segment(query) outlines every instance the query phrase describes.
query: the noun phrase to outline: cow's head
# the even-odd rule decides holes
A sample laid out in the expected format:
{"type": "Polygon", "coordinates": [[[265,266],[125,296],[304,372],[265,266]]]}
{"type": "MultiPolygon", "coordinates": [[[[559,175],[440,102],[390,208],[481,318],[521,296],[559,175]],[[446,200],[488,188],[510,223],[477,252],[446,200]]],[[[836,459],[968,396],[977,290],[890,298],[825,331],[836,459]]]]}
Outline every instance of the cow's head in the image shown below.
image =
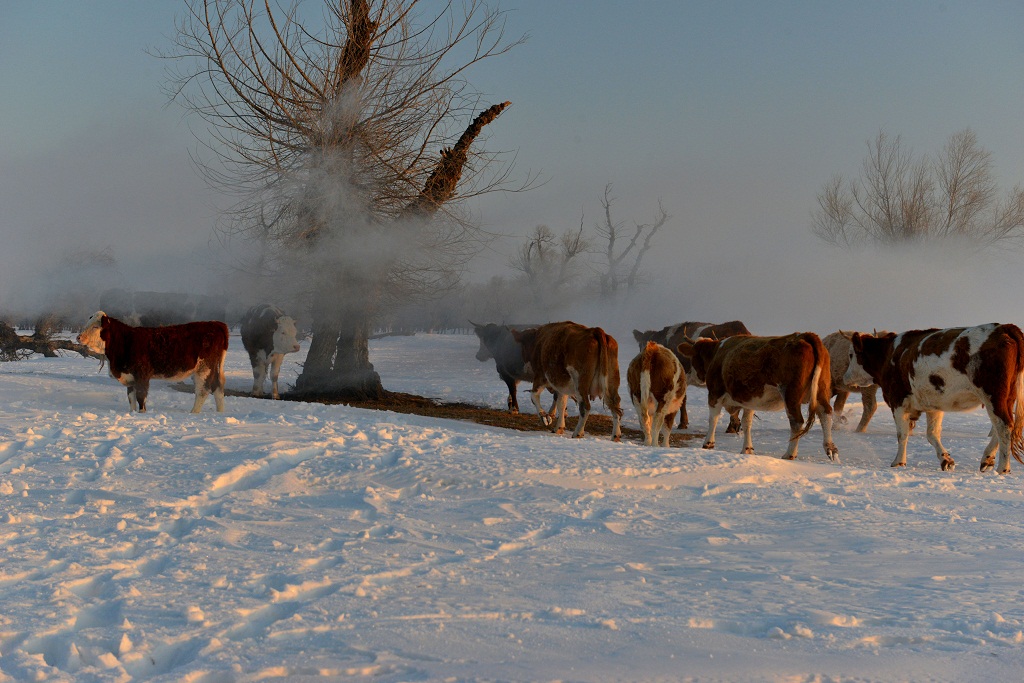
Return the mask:
{"type": "Polygon", "coordinates": [[[537,328],[531,328],[523,330],[517,330],[508,328],[514,339],[522,348],[522,354],[524,362],[529,364],[533,358],[537,337],[537,328]]]}
{"type": "Polygon", "coordinates": [[[103,333],[105,321],[109,319],[103,311],[96,311],[89,319],[76,338],[78,343],[83,345],[95,352],[101,354],[105,353],[105,345],[106,339],[103,333]]]}
{"type": "Polygon", "coordinates": [[[689,340],[678,344],[677,349],[679,354],[690,361],[692,365],[692,371],[697,381],[703,385],[706,381],[707,371],[720,343],[717,339],[701,338],[697,340],[689,340]]]}
{"type": "Polygon", "coordinates": [[[293,352],[297,352],[301,349],[297,339],[297,330],[295,320],[289,316],[281,316],[276,319],[276,327],[273,336],[273,354],[285,354],[293,352]]]}
{"type": "Polygon", "coordinates": [[[843,379],[844,383],[850,386],[858,386],[863,387],[879,383],[884,368],[891,356],[896,333],[881,333],[876,336],[854,332],[850,337],[851,347],[849,354],[849,365],[843,379]]]}
{"type": "Polygon", "coordinates": [[[475,333],[478,337],[480,345],[475,357],[479,361],[483,362],[489,360],[494,357],[489,347],[493,341],[496,330],[499,326],[492,323],[484,324],[479,324],[469,321],[473,325],[475,333]]]}
{"type": "Polygon", "coordinates": [[[649,341],[656,341],[655,338],[659,331],[650,330],[642,332],[635,329],[633,331],[633,335],[640,349],[644,349],[649,341]]]}

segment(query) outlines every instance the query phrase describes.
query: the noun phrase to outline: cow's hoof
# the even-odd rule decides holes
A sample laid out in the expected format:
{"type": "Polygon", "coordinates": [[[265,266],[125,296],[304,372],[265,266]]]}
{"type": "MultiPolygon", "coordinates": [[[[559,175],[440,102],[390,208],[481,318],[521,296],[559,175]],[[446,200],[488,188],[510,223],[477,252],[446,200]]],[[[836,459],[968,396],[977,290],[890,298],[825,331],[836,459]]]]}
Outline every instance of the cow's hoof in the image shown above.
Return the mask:
{"type": "Polygon", "coordinates": [[[702,446],[703,449],[707,449],[709,450],[714,448],[715,446],[715,442],[711,441],[713,442],[705,442],[702,446]]]}
{"type": "Polygon", "coordinates": [[[728,426],[726,430],[726,434],[737,434],[741,431],[739,426],[734,427],[732,426],[728,426]]]}
{"type": "Polygon", "coordinates": [[[898,468],[905,467],[906,463],[897,462],[893,462],[890,466],[893,468],[898,468]]]}
{"type": "Polygon", "coordinates": [[[744,454],[755,454],[755,450],[751,447],[747,447],[741,452],[744,454]]]}
{"type": "Polygon", "coordinates": [[[847,416],[843,415],[838,417],[837,422],[842,425],[848,424],[848,420],[847,416]]]}
{"type": "Polygon", "coordinates": [[[1000,470],[999,469],[998,474],[1002,475],[1006,475],[1010,474],[1010,469],[1008,468],[1005,470],[1000,470]]]}
{"type": "Polygon", "coordinates": [[[839,463],[839,453],[837,448],[833,445],[826,449],[826,454],[829,460],[835,463],[839,463]]]}
{"type": "Polygon", "coordinates": [[[990,460],[983,460],[980,464],[980,472],[985,472],[989,471],[993,469],[995,464],[994,459],[990,460]]]}
{"type": "Polygon", "coordinates": [[[943,458],[940,463],[940,467],[942,471],[952,471],[955,467],[955,462],[948,454],[944,454],[943,458]]]}
{"type": "Polygon", "coordinates": [[[514,415],[518,415],[520,413],[519,412],[518,408],[510,408],[509,410],[510,414],[514,415]]]}
{"type": "Polygon", "coordinates": [[[564,434],[564,428],[556,428],[551,431],[555,434],[560,435],[564,434]]]}
{"type": "Polygon", "coordinates": [[[621,443],[621,436],[614,436],[612,439],[612,441],[617,443],[621,443]]]}

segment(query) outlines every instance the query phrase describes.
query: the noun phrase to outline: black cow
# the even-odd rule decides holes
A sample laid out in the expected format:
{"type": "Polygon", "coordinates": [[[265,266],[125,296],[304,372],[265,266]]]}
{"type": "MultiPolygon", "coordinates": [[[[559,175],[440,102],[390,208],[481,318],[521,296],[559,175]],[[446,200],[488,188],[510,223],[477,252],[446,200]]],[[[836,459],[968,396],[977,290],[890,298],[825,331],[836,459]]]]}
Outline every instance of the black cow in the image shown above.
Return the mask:
{"type": "Polygon", "coordinates": [[[521,344],[515,340],[511,332],[512,328],[518,331],[540,327],[540,325],[504,325],[491,323],[479,324],[471,322],[480,341],[480,347],[476,354],[477,360],[484,362],[493,358],[500,378],[506,383],[509,393],[507,404],[511,414],[518,414],[517,387],[519,381],[533,382],[534,376],[533,370],[524,359],[521,344]]]}

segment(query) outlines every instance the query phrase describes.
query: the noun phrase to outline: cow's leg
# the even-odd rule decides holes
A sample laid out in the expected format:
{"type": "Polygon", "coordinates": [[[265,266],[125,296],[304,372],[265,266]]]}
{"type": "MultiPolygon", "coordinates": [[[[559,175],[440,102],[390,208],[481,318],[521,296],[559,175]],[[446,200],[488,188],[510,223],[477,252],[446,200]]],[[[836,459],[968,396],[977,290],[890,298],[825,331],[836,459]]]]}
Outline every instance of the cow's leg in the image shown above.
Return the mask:
{"type": "Polygon", "coordinates": [[[668,413],[665,417],[662,429],[662,445],[667,448],[670,444],[670,438],[673,428],[677,412],[668,413]]]}
{"type": "MultiPolygon", "coordinates": [[[[540,395],[543,390],[543,384],[539,384],[535,382],[530,392],[531,400],[535,408],[543,426],[549,426],[551,423],[551,419],[548,414],[543,411],[540,399],[540,395]]],[[[558,394],[557,393],[553,408],[558,404],[558,394]]]]}
{"type": "Polygon", "coordinates": [[[148,395],[149,383],[149,377],[137,377],[136,377],[132,388],[129,389],[129,399],[132,403],[132,389],[134,389],[135,402],[137,402],[138,412],[142,413],[146,412],[146,399],[148,395]]]}
{"type": "Polygon", "coordinates": [[[893,414],[896,428],[898,445],[896,457],[891,464],[891,467],[902,467],[906,466],[906,458],[907,444],[912,427],[911,412],[901,407],[893,408],[893,414]]]}
{"type": "Polygon", "coordinates": [[[279,388],[278,382],[280,371],[284,358],[284,354],[273,354],[270,361],[271,365],[272,398],[276,400],[280,399],[279,388]]]}
{"type": "Polygon", "coordinates": [[[500,378],[505,382],[509,393],[507,401],[507,408],[511,414],[519,414],[519,409],[517,397],[517,387],[518,381],[510,375],[499,373],[500,378]]]}
{"type": "Polygon", "coordinates": [[[702,447],[705,449],[711,449],[715,447],[715,433],[720,416],[722,408],[721,404],[713,405],[709,405],[709,421],[707,434],[702,447]]]}
{"type": "Polygon", "coordinates": [[[254,377],[254,381],[253,388],[251,393],[253,397],[262,397],[267,374],[267,357],[265,351],[261,350],[255,354],[250,356],[254,377]]]}
{"type": "Polygon", "coordinates": [[[684,395],[678,412],[679,414],[679,425],[680,429],[688,429],[688,416],[686,402],[686,397],[684,393],[684,395]]]}
{"type": "MultiPolygon", "coordinates": [[[[612,413],[612,440],[619,443],[621,440],[621,424],[622,412],[617,403],[610,405],[606,397],[605,403],[612,413]]],[[[654,434],[655,444],[657,438],[657,434],[654,434]]]]}
{"type": "Polygon", "coordinates": [[[578,399],[579,417],[577,425],[572,435],[573,438],[582,438],[585,434],[585,425],[591,411],[591,402],[588,394],[585,392],[580,395],[578,399]]]}
{"type": "Polygon", "coordinates": [[[832,429],[834,422],[834,412],[829,407],[827,402],[822,403],[820,402],[816,409],[816,413],[821,424],[823,433],[823,445],[825,453],[829,460],[835,463],[839,464],[839,458],[838,449],[833,442],[832,437],[832,429]]]}
{"type": "MultiPolygon", "coordinates": [[[[990,440],[984,449],[983,456],[980,463],[980,471],[985,472],[991,470],[995,467],[995,453],[1000,450],[1000,439],[996,431],[994,422],[989,434],[990,440]]],[[[1000,465],[1002,465],[1002,452],[1000,451],[1000,465]]],[[[1009,467],[1008,461],[1006,466],[1009,467]]]]}
{"type": "Polygon", "coordinates": [[[648,409],[647,402],[641,399],[632,398],[632,401],[637,414],[643,437],[643,441],[644,445],[652,445],[652,419],[648,409]]]}
{"type": "Polygon", "coordinates": [[[784,458],[790,460],[796,460],[799,440],[804,426],[801,404],[804,392],[800,392],[796,390],[797,383],[786,387],[780,387],[780,392],[785,398],[785,409],[790,425],[791,434],[784,458]]]}
{"type": "Polygon", "coordinates": [[[138,404],[134,382],[127,385],[127,396],[129,404],[129,408],[130,412],[133,411],[138,412],[138,404]]]}
{"type": "Polygon", "coordinates": [[[868,425],[877,408],[877,386],[872,386],[861,391],[863,408],[862,416],[855,431],[861,433],[865,432],[868,425]]]}
{"type": "Polygon", "coordinates": [[[740,408],[733,408],[727,409],[730,417],[726,431],[727,434],[734,434],[740,432],[741,427],[740,408]]]}
{"type": "Polygon", "coordinates": [[[927,438],[929,442],[935,450],[942,471],[953,470],[956,464],[941,442],[941,435],[944,412],[935,410],[937,411],[926,411],[927,434],[927,438]]]}
{"type": "Polygon", "coordinates": [[[210,392],[209,384],[211,373],[209,369],[200,368],[192,375],[195,393],[195,398],[193,406],[191,410],[192,413],[199,413],[206,399],[210,392]]]}
{"type": "Polygon", "coordinates": [[[553,424],[552,431],[557,434],[564,434],[565,424],[565,420],[567,408],[568,394],[559,394],[556,403],[556,413],[553,421],[549,418],[548,424],[553,424]]]}
{"type": "Polygon", "coordinates": [[[851,392],[843,390],[837,390],[836,396],[833,404],[834,424],[845,424],[848,422],[848,418],[844,414],[845,404],[851,392]]]}
{"type": "Polygon", "coordinates": [[[1014,418],[1012,397],[1002,405],[997,404],[991,407],[986,402],[986,408],[992,423],[991,438],[982,461],[981,472],[992,468],[994,451],[998,448],[999,454],[999,461],[997,470],[999,474],[1010,474],[1011,440],[1011,425],[1014,418]]]}
{"type": "Polygon", "coordinates": [[[754,449],[752,441],[752,427],[755,411],[751,409],[742,410],[741,427],[743,438],[743,449],[741,452],[745,454],[754,454],[754,449]]]}
{"type": "Polygon", "coordinates": [[[665,419],[664,406],[661,406],[656,409],[652,423],[652,444],[650,445],[656,446],[660,445],[661,435],[664,429],[665,419]]]}

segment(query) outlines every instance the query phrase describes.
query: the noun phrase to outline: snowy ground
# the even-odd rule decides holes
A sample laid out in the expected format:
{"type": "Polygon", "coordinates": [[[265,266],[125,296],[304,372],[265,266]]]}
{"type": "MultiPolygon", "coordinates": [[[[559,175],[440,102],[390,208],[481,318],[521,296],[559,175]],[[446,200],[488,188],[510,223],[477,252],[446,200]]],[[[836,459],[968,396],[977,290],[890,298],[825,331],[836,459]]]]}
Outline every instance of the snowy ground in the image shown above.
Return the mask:
{"type": "MultiPolygon", "coordinates": [[[[739,438],[719,433],[718,449],[650,449],[595,433],[582,440],[342,407],[228,397],[226,413],[188,414],[192,397],[155,382],[148,415],[128,414],[124,390],[94,360],[71,357],[0,364],[0,553],[0,680],[91,681],[539,681],[896,681],[1018,680],[1023,667],[1024,466],[1008,476],[976,473],[988,429],[983,412],[948,415],[945,435],[959,468],[943,474],[920,429],[912,438],[907,469],[889,469],[896,444],[891,416],[883,404],[866,434],[836,433],[842,464],[825,461],[818,426],[802,441],[798,462],[781,461],[787,432],[782,414],[764,414],[755,424],[756,455],[737,455],[739,438]]],[[[476,337],[423,335],[374,341],[371,356],[389,389],[503,407],[504,390],[491,365],[475,361],[476,337]]],[[[229,386],[246,391],[252,374],[235,337],[229,355],[229,386]]],[[[705,430],[704,392],[691,390],[691,431],[705,430]]],[[[286,362],[288,382],[296,376],[301,353],[286,362]]],[[[635,347],[622,339],[623,370],[635,347]]]]}

